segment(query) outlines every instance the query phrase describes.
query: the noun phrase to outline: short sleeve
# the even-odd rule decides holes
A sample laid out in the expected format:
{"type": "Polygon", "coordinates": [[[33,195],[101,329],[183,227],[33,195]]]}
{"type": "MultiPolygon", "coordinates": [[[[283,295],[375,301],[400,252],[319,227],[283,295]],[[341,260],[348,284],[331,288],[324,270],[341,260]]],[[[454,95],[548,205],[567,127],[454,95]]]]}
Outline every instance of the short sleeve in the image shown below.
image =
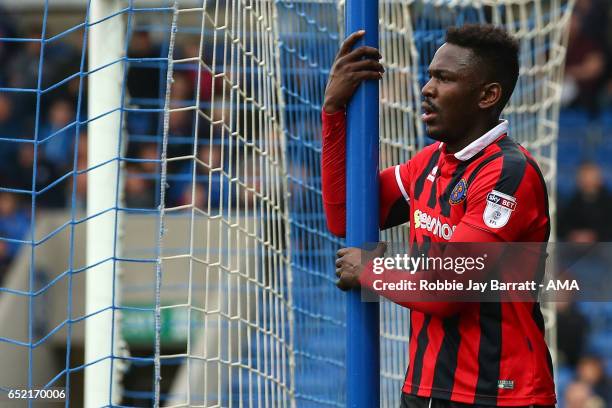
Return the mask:
{"type": "Polygon", "coordinates": [[[528,232],[548,216],[544,215],[543,202],[545,193],[542,189],[541,183],[530,166],[501,166],[502,157],[480,171],[468,187],[465,213],[462,222],[494,234],[500,239],[508,242],[519,241],[528,236],[528,232]]]}
{"type": "Polygon", "coordinates": [[[398,187],[400,190],[404,198],[408,203],[410,200],[409,196],[410,186],[410,161],[405,162],[405,163],[394,166],[394,177],[398,187]]]}

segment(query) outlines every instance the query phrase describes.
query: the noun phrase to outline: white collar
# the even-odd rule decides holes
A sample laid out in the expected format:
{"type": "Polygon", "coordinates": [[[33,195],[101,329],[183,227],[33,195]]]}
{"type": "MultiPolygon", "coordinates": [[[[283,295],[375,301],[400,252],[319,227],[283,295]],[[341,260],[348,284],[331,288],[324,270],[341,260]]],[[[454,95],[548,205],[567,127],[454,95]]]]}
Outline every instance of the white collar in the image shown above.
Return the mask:
{"type": "MultiPolygon", "coordinates": [[[[507,133],[509,124],[507,120],[501,120],[499,124],[477,139],[472,142],[461,150],[454,154],[455,158],[461,161],[465,161],[470,159],[489,145],[502,135],[507,133]]],[[[440,143],[439,149],[442,149],[444,143],[440,143]]]]}

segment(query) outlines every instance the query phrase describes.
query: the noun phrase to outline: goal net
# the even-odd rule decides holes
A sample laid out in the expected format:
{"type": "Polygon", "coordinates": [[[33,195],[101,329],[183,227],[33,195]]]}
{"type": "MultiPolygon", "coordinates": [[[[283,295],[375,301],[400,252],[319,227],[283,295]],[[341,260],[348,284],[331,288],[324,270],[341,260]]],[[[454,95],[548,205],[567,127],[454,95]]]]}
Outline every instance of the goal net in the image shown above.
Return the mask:
{"type": "MultiPolygon", "coordinates": [[[[55,157],[49,141],[62,138],[70,153],[62,172],[51,174],[45,184],[3,184],[0,194],[25,197],[31,214],[25,218],[29,233],[18,237],[0,230],[1,243],[15,245],[17,254],[0,289],[0,323],[19,316],[24,323],[4,328],[0,336],[0,354],[7,364],[21,368],[1,379],[0,384],[67,388],[71,405],[81,406],[84,393],[89,406],[345,407],[346,314],[344,294],[335,288],[334,253],[344,242],[327,231],[321,199],[321,107],[327,77],[344,34],[343,0],[255,0],[57,1],[27,1],[18,11],[43,29],[26,34],[23,27],[0,36],[0,45],[33,42],[41,46],[34,54],[41,80],[30,84],[9,82],[0,87],[0,95],[16,95],[35,117],[47,118],[46,94],[65,86],[71,98],[68,111],[72,119],[50,133],[37,121],[35,136],[1,135],[0,143],[18,152],[26,142],[39,152],[28,165],[35,173],[55,157]],[[49,76],[57,66],[44,53],[69,42],[81,59],[66,76],[49,76]],[[68,199],[52,213],[39,198],[65,180],[68,199]],[[60,358],[43,370],[36,370],[60,350],[60,358]],[[82,194],[85,175],[89,194],[82,194]],[[94,3],[107,5],[96,13],[94,3]]],[[[380,0],[380,47],[386,72],[380,86],[380,103],[371,107],[380,110],[381,169],[407,160],[429,142],[420,118],[420,90],[427,78],[427,67],[448,26],[484,21],[505,27],[520,40],[521,71],[516,90],[505,112],[513,138],[527,147],[542,167],[554,210],[557,122],[568,18],[573,0],[380,0]]],[[[408,358],[409,312],[389,302],[381,302],[381,347],[381,406],[397,407],[408,358]]],[[[380,234],[383,240],[407,242],[407,225],[380,234]]],[[[554,313],[547,312],[550,345],[554,348],[554,313]]]]}

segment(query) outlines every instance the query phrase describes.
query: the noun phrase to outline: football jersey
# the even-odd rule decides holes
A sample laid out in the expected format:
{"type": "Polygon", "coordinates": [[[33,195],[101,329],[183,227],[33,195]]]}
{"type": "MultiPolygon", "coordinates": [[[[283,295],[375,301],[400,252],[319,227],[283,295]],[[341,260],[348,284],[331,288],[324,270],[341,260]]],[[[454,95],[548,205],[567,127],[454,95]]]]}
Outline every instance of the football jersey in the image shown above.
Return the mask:
{"type": "MultiPolygon", "coordinates": [[[[497,126],[458,152],[447,153],[444,143],[437,142],[425,148],[406,163],[389,168],[380,172],[381,226],[398,199],[404,200],[409,209],[410,243],[421,247],[440,242],[546,242],[550,229],[546,186],[538,165],[527,151],[508,136],[508,123],[502,120],[497,126]]],[[[460,307],[452,302],[440,302],[440,308],[450,312],[439,313],[434,302],[412,304],[397,302],[411,308],[410,324],[409,363],[402,392],[415,395],[450,400],[462,403],[501,406],[552,405],[556,402],[551,359],[544,338],[543,317],[538,302],[501,302],[463,303],[460,307]]],[[[325,169],[326,147],[336,149],[345,136],[344,114],[327,115],[323,113],[323,186],[332,168],[325,169]]],[[[329,224],[330,218],[342,217],[343,202],[339,199],[341,193],[326,194],[324,187],[324,201],[329,224]]],[[[341,220],[331,220],[336,231],[342,230],[341,220]]],[[[340,185],[336,166],[333,184],[337,189],[340,185]]]]}

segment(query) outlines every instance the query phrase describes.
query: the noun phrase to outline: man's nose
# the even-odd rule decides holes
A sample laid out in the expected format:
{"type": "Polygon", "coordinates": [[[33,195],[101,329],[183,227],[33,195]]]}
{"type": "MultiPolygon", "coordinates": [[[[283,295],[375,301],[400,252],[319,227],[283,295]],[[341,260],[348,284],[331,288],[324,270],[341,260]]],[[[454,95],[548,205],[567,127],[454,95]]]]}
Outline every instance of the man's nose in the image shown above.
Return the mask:
{"type": "Polygon", "coordinates": [[[432,82],[431,78],[423,87],[421,91],[423,97],[428,98],[435,96],[435,89],[432,83],[432,82]]]}

